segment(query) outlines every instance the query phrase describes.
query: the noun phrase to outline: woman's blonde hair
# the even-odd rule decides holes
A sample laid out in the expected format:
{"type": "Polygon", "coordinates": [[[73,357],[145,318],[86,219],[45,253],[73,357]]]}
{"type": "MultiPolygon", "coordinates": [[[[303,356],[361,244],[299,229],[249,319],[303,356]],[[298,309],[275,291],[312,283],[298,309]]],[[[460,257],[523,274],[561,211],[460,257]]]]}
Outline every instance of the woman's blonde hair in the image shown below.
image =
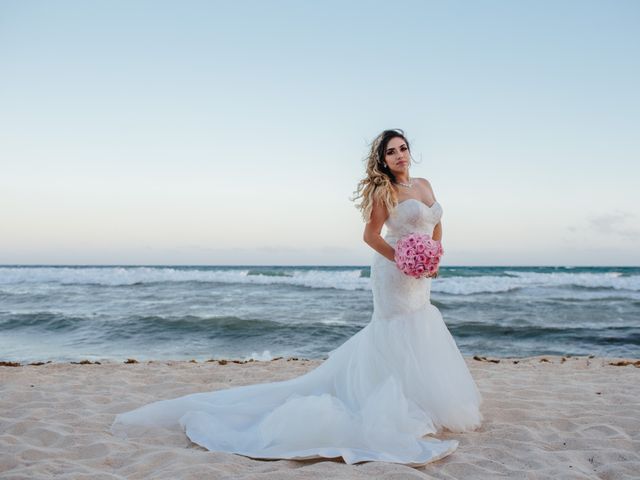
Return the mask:
{"type": "Polygon", "coordinates": [[[385,154],[389,141],[393,138],[399,137],[404,140],[410,153],[410,147],[403,130],[399,129],[384,130],[371,142],[369,154],[363,160],[366,164],[366,176],[358,183],[357,188],[353,193],[356,194],[351,199],[353,202],[362,197],[361,203],[354,205],[361,211],[363,219],[367,224],[370,221],[374,200],[379,200],[384,204],[389,212],[397,206],[397,195],[391,184],[397,183],[394,175],[385,163],[385,154]]]}

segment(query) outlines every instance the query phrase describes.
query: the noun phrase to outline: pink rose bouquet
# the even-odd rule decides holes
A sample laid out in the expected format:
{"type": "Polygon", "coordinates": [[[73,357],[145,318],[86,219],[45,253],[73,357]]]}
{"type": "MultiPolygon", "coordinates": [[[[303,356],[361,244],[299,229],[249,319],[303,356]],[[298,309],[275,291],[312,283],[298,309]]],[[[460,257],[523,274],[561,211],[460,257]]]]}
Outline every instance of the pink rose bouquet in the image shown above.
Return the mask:
{"type": "Polygon", "coordinates": [[[417,278],[425,276],[430,276],[437,272],[440,259],[444,252],[440,241],[432,239],[430,235],[424,233],[414,232],[404,236],[397,241],[395,248],[395,254],[394,258],[397,266],[404,274],[417,278]]]}

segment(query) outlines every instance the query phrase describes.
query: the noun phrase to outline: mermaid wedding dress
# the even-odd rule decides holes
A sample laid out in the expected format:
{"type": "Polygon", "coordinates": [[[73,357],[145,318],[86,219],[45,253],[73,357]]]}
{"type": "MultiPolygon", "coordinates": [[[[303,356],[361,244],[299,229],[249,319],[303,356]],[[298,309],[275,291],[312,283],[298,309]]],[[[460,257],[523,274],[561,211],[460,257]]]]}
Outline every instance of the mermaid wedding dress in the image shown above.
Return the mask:
{"type": "MultiPolygon", "coordinates": [[[[457,448],[458,440],[442,441],[425,436],[446,428],[453,432],[473,430],[481,424],[481,395],[456,344],[436,307],[430,303],[431,278],[417,279],[404,275],[393,262],[374,252],[370,278],[374,309],[370,323],[330,353],[328,358],[315,369],[290,380],[242,386],[159,401],[117,415],[110,431],[119,436],[132,426],[182,428],[191,441],[209,450],[234,453],[258,459],[300,459],[341,457],[349,464],[367,461],[384,461],[420,466],[447,456],[457,448]]],[[[398,203],[387,219],[385,240],[392,245],[404,234],[415,231],[431,234],[442,215],[442,206],[436,201],[431,207],[415,198],[398,203]]]]}

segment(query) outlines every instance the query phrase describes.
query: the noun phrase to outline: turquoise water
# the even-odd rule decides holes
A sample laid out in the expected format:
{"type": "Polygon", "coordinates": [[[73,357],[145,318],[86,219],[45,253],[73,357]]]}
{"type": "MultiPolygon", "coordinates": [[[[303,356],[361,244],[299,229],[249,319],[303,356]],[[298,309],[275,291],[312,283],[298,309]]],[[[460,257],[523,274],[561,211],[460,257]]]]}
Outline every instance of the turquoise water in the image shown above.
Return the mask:
{"type": "MultiPolygon", "coordinates": [[[[373,312],[368,267],[276,266],[12,266],[0,266],[0,361],[76,361],[82,359],[207,359],[212,358],[267,359],[279,356],[321,358],[367,324],[373,312]]],[[[640,267],[441,267],[439,278],[433,281],[431,300],[439,309],[463,354],[517,357],[544,354],[598,355],[640,358],[640,267]]]]}

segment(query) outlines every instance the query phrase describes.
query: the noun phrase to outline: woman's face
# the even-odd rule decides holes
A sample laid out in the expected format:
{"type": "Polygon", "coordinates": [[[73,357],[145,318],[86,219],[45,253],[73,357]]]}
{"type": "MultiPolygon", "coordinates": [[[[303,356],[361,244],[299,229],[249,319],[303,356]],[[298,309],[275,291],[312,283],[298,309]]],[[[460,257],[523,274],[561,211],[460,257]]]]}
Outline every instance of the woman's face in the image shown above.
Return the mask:
{"type": "Polygon", "coordinates": [[[407,173],[409,168],[410,158],[410,153],[407,145],[404,139],[400,137],[394,137],[388,142],[385,154],[385,161],[391,171],[395,176],[399,173],[407,173]]]}

